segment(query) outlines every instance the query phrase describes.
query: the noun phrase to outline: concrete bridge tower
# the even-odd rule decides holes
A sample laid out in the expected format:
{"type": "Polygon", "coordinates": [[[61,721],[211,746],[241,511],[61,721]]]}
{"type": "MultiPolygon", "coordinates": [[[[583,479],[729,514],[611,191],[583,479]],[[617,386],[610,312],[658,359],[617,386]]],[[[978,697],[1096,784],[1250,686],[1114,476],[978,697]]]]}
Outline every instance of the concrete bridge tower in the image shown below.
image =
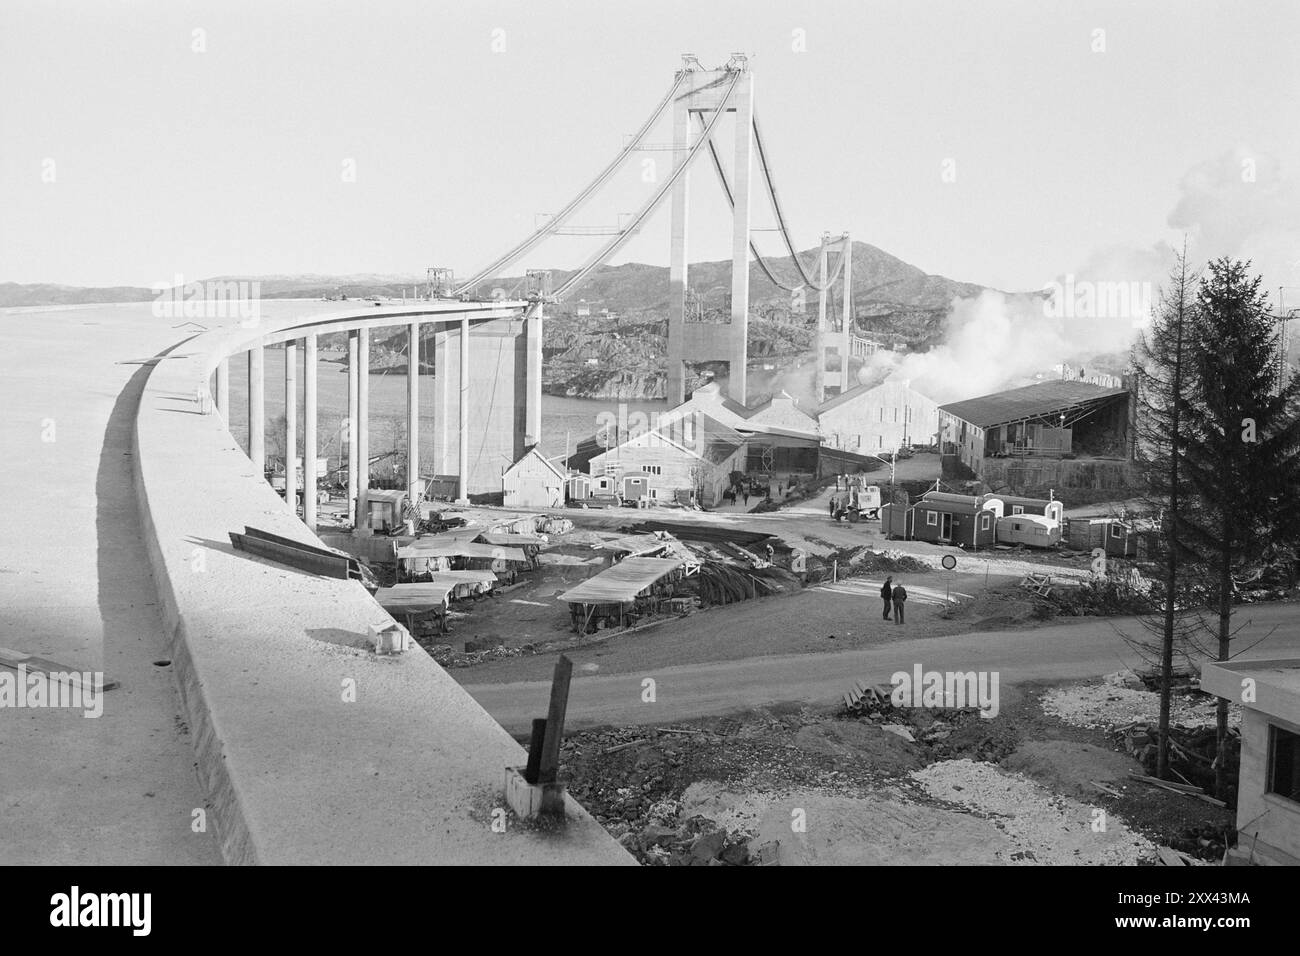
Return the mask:
{"type": "Polygon", "coordinates": [[[753,78],[745,57],[735,54],[721,70],[703,70],[694,56],[684,55],[684,87],[673,103],[673,150],[675,171],[688,161],[693,116],[723,110],[735,114],[735,153],[732,190],[734,196],[730,324],[687,322],[689,170],[683,172],[672,187],[667,393],[670,406],[686,401],[686,362],[728,361],[729,365],[728,397],[743,404],[746,400],[751,198],[753,174],[753,78]],[[733,88],[728,83],[736,72],[740,74],[733,88]]]}

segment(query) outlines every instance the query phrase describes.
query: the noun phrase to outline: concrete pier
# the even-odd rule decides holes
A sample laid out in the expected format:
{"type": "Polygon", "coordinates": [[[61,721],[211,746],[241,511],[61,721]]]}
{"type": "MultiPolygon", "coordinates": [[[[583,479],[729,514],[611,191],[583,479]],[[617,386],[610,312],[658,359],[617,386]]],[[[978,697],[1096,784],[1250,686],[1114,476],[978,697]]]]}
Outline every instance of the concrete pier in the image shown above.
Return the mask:
{"type": "Polygon", "coordinates": [[[318,482],[316,470],[317,450],[317,336],[309,333],[304,340],[304,485],[303,489],[304,503],[304,521],[309,529],[315,531],[317,524],[317,506],[318,482]]]}
{"type": "Polygon", "coordinates": [[[264,348],[259,344],[250,348],[248,352],[248,374],[249,456],[254,468],[254,473],[260,480],[265,474],[265,449],[264,438],[265,416],[264,381],[264,348]]]}
{"type": "Polygon", "coordinates": [[[358,334],[358,395],[357,430],[358,496],[355,526],[355,533],[369,534],[369,516],[368,495],[370,483],[369,464],[369,366],[370,362],[369,329],[361,328],[358,334]]]}
{"type": "Polygon", "coordinates": [[[359,343],[358,331],[348,332],[348,417],[346,423],[346,432],[348,471],[348,511],[354,522],[357,514],[359,475],[357,464],[358,460],[358,395],[359,377],[358,373],[359,343]]]}
{"type": "Polygon", "coordinates": [[[290,509],[296,512],[297,484],[295,461],[297,450],[297,350],[295,341],[285,342],[285,370],[284,374],[285,404],[285,433],[284,437],[285,493],[285,499],[290,509]]]}
{"type": "Polygon", "coordinates": [[[466,318],[461,320],[460,338],[458,416],[459,439],[458,470],[459,477],[457,503],[468,504],[469,472],[468,422],[469,410],[470,362],[470,321],[466,318]]]}
{"type": "Polygon", "coordinates": [[[413,502],[418,502],[420,497],[419,462],[419,381],[420,359],[420,323],[414,322],[409,326],[408,364],[407,424],[407,491],[409,499],[413,502]]]}

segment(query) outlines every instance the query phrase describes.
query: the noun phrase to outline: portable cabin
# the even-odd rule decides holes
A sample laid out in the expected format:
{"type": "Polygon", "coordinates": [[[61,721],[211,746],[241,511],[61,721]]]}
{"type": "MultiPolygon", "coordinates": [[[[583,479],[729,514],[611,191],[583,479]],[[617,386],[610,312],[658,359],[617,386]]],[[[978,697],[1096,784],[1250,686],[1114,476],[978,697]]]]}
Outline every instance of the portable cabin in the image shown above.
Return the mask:
{"type": "Polygon", "coordinates": [[[1121,518],[1070,518],[1066,539],[1069,547],[1079,550],[1091,551],[1101,547],[1108,556],[1132,557],[1136,554],[1139,535],[1135,533],[1132,524],[1121,518]]]}
{"type": "Polygon", "coordinates": [[[583,501],[592,496],[592,480],[590,476],[584,475],[571,475],[566,480],[565,486],[566,498],[570,501],[583,501]]]}
{"type": "Polygon", "coordinates": [[[1048,548],[1056,546],[1061,540],[1061,526],[1059,522],[1044,515],[1022,513],[996,519],[996,538],[999,543],[1025,545],[1031,547],[1048,548]]]}
{"type": "Polygon", "coordinates": [[[994,502],[998,503],[997,513],[1001,518],[1023,514],[1045,516],[1054,519],[1058,524],[1063,521],[1064,505],[1060,500],[1023,497],[995,493],[984,496],[985,507],[994,502]]]}
{"type": "Polygon", "coordinates": [[[914,516],[910,505],[905,503],[887,503],[880,509],[882,534],[888,539],[909,539],[911,535],[911,523],[914,516]]]}
{"type": "Polygon", "coordinates": [[[387,533],[403,525],[403,515],[407,498],[406,492],[398,490],[369,490],[366,494],[370,530],[387,533]]]}
{"type": "Polygon", "coordinates": [[[973,548],[991,545],[996,541],[996,516],[993,510],[985,508],[981,499],[969,496],[930,492],[917,501],[912,508],[910,538],[973,548]]]}

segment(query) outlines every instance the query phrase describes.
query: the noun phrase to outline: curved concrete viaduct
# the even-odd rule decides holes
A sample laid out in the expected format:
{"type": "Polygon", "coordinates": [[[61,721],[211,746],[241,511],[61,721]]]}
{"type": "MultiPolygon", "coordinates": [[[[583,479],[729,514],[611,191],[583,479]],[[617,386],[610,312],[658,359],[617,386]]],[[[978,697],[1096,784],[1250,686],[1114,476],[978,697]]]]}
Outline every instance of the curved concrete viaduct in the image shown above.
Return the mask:
{"type": "Polygon", "coordinates": [[[357,647],[368,626],[388,617],[358,583],[320,578],[233,552],[226,534],[250,524],[296,540],[316,541],[232,438],[221,413],[231,372],[217,374],[216,400],[208,388],[213,374],[238,353],[326,332],[435,322],[451,330],[518,319],[526,303],[430,302],[403,308],[270,300],[253,329],[230,320],[158,318],[151,304],[6,311],[0,381],[5,446],[9,451],[10,531],[0,549],[1,645],[111,674],[122,686],[105,694],[103,716],[95,720],[62,710],[0,710],[4,811],[0,818],[0,862],[371,864],[488,863],[543,864],[634,862],[580,807],[570,802],[570,825],[555,833],[522,827],[493,832],[505,766],[524,762],[523,749],[423,652],[382,659],[357,647]],[[207,829],[196,833],[196,810],[205,810],[207,829]]]}

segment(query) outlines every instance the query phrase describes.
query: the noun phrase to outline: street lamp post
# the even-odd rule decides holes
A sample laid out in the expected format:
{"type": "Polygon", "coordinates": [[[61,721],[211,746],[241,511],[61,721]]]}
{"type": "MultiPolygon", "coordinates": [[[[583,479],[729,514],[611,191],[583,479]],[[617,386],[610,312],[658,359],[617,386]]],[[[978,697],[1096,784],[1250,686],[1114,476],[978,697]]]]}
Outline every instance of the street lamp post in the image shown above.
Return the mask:
{"type": "Polygon", "coordinates": [[[879,455],[871,454],[874,458],[889,465],[890,467],[890,488],[889,503],[892,504],[894,492],[896,465],[896,460],[897,448],[891,454],[890,458],[887,459],[879,455]]]}

